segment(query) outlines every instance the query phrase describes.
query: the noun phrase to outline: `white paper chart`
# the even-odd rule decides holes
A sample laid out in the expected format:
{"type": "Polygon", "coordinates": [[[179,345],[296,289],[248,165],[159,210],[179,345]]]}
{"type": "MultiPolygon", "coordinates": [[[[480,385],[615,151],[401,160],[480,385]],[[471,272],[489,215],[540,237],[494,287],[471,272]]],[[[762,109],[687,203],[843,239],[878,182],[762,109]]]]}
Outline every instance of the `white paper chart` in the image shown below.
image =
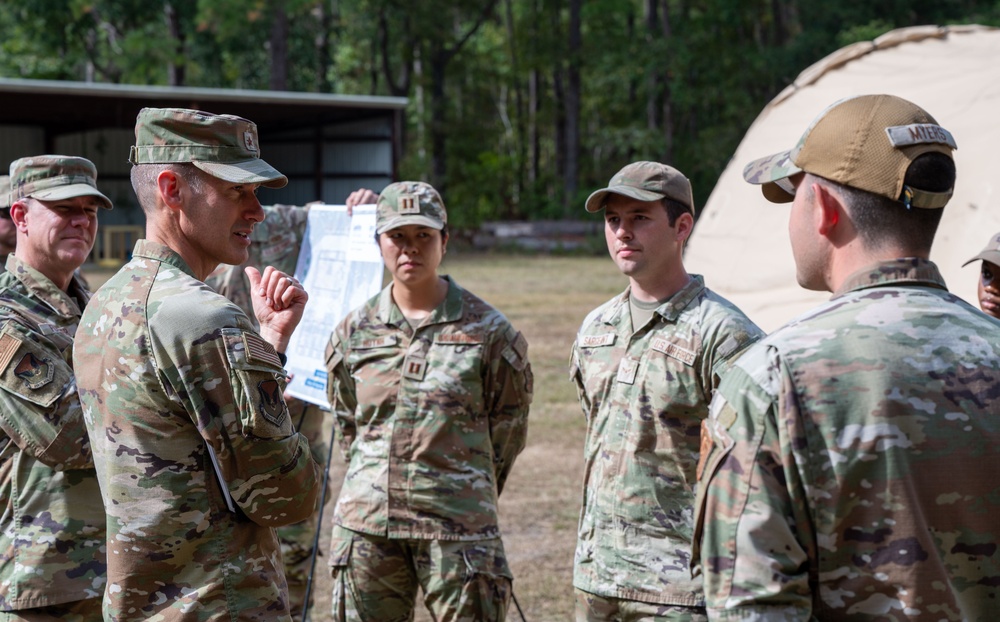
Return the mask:
{"type": "Polygon", "coordinates": [[[286,368],[293,376],[287,390],[289,395],[329,408],[326,393],[325,349],[332,331],[347,314],[381,290],[383,277],[383,264],[374,238],[375,226],[375,205],[355,206],[352,217],[347,215],[346,206],[317,205],[310,208],[307,227],[295,274],[310,296],[302,320],[290,340],[286,368]]]}

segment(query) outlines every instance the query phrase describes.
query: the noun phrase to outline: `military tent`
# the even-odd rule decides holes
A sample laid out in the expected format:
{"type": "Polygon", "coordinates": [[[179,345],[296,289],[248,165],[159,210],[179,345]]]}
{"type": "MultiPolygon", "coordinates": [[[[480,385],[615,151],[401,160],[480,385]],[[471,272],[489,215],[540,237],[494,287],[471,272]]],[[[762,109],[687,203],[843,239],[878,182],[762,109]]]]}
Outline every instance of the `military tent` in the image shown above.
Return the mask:
{"type": "Polygon", "coordinates": [[[943,273],[950,290],[978,307],[975,293],[980,262],[962,269],[961,264],[979,252],[992,234],[1000,230],[1000,30],[979,26],[927,26],[893,30],[873,41],[853,44],[832,54],[802,72],[795,81],[764,108],[743,139],[702,210],[684,261],[690,271],[705,275],[707,285],[739,306],[768,332],[829,297],[827,293],[805,291],[797,285],[787,229],[789,206],[767,203],[758,187],[743,182],[742,169],[750,160],[793,147],[809,123],[832,102],[852,95],[888,93],[904,97],[923,107],[954,135],[959,148],[955,153],[958,175],[955,193],[945,211],[931,255],[943,273]]]}

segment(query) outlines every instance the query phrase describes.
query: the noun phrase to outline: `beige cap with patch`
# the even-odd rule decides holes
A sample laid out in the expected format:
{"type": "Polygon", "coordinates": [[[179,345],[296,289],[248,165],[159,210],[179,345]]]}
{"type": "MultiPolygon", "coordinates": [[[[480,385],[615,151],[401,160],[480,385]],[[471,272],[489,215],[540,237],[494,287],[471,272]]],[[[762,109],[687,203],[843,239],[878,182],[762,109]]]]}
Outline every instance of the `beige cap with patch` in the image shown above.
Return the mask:
{"type": "Polygon", "coordinates": [[[822,112],[807,129],[793,149],[755,160],[746,166],[743,172],[744,179],[750,183],[762,185],[762,193],[770,202],[783,203],[793,201],[795,190],[788,178],[801,172],[806,172],[852,188],[863,190],[920,208],[943,208],[951,197],[954,189],[943,192],[929,192],[903,185],[908,166],[920,155],[935,152],[950,156],[957,146],[951,133],[939,125],[931,115],[912,102],[893,95],[863,95],[838,101],[822,112]]]}

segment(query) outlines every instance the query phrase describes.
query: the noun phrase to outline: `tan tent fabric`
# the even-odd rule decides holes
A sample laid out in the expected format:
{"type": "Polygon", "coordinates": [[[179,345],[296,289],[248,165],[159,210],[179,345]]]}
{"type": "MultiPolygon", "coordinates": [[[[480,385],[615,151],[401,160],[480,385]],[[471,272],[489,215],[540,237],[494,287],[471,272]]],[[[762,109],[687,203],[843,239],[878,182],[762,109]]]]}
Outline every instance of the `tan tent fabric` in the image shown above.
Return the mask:
{"type": "Polygon", "coordinates": [[[689,271],[705,275],[707,285],[735,303],[765,330],[772,331],[796,315],[829,298],[829,294],[804,291],[797,284],[787,231],[788,206],[767,203],[757,187],[742,181],[742,169],[750,160],[793,147],[809,123],[831,103],[852,95],[888,93],[907,98],[925,108],[956,137],[958,178],[955,195],[947,207],[930,257],[941,267],[950,290],[977,306],[976,291],[979,263],[961,269],[961,264],[976,254],[993,233],[1000,231],[1000,30],[977,26],[925,26],[891,31],[873,42],[852,44],[804,70],[798,79],[764,109],[749,130],[719,180],[701,214],[684,259],[689,271]]]}

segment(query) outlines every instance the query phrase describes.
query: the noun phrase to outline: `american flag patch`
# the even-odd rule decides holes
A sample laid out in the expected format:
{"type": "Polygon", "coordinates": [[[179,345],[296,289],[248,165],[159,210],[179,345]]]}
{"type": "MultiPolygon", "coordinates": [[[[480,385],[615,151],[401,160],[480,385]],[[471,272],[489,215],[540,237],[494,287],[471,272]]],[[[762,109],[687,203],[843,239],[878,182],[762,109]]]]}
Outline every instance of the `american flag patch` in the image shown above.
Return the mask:
{"type": "Polygon", "coordinates": [[[283,367],[281,361],[274,347],[264,340],[258,334],[243,332],[243,339],[248,361],[265,363],[279,368],[283,367]]]}
{"type": "Polygon", "coordinates": [[[4,372],[17,351],[21,344],[21,340],[11,334],[5,333],[0,338],[0,373],[4,372]]]}

